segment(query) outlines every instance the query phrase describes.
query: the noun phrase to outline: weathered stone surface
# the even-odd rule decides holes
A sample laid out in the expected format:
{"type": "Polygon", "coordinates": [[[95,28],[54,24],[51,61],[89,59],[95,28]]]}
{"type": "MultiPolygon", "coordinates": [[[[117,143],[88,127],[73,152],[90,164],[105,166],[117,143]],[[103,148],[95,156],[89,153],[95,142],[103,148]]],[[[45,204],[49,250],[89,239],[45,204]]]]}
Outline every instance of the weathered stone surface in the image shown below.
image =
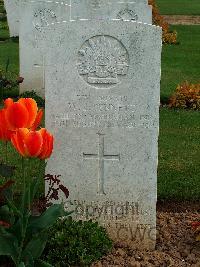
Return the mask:
{"type": "Polygon", "coordinates": [[[22,1],[19,7],[20,11],[20,75],[24,77],[24,81],[20,86],[20,92],[29,91],[33,90],[40,96],[44,97],[45,85],[44,77],[45,75],[45,63],[44,56],[45,52],[41,55],[40,45],[40,41],[42,37],[42,28],[51,23],[59,23],[63,21],[67,21],[71,18],[72,19],[84,18],[84,16],[95,19],[98,19],[99,14],[103,14],[103,19],[110,18],[140,20],[147,23],[151,23],[152,19],[150,6],[140,2],[140,3],[136,5],[131,3],[109,2],[109,5],[102,1],[101,8],[96,10],[95,17],[93,11],[94,3],[83,1],[79,3],[74,0],[71,7],[69,0],[64,1],[45,1],[41,0],[39,1],[22,1]],[[80,14],[75,17],[74,14],[80,14]]]}
{"type": "Polygon", "coordinates": [[[105,0],[74,0],[71,5],[72,5],[71,10],[71,20],[83,19],[87,19],[106,20],[115,19],[130,20],[142,22],[152,24],[152,7],[147,4],[146,1],[117,1],[109,0],[111,1],[105,0]]]}
{"type": "Polygon", "coordinates": [[[162,30],[155,26],[128,21],[74,21],[65,23],[57,24],[55,28],[46,29],[46,44],[54,40],[47,54],[46,61],[46,127],[52,130],[55,137],[55,147],[54,152],[47,166],[46,172],[52,174],[60,174],[70,193],[70,201],[65,204],[70,209],[74,209],[74,218],[86,220],[92,219],[98,221],[105,226],[113,239],[148,248],[153,248],[155,244],[156,220],[156,206],[158,139],[161,53],[161,38],[162,30]]]}
{"type": "MultiPolygon", "coordinates": [[[[40,44],[43,34],[43,28],[49,24],[56,23],[61,21],[70,19],[70,10],[69,1],[41,1],[22,2],[20,6],[20,18],[21,16],[20,25],[20,36],[19,40],[20,48],[20,76],[24,77],[24,81],[20,87],[20,92],[29,91],[33,90],[40,96],[44,97],[45,81],[44,82],[45,70],[45,52],[41,50],[40,44]]],[[[47,42],[46,46],[50,45],[47,42]]]]}
{"type": "Polygon", "coordinates": [[[4,0],[4,4],[6,9],[7,15],[7,19],[9,27],[10,36],[13,37],[19,36],[19,0],[4,0]]]}

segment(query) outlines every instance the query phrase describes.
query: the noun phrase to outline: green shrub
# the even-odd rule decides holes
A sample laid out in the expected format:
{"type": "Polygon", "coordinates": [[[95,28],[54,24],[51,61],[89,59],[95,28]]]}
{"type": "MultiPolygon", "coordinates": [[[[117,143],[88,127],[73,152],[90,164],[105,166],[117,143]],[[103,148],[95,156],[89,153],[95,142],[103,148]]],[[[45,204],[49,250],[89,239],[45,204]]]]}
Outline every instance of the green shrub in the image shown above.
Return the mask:
{"type": "Polygon", "coordinates": [[[0,20],[0,30],[9,30],[8,24],[5,22],[1,22],[0,20]]]}
{"type": "Polygon", "coordinates": [[[19,95],[21,96],[18,97],[25,98],[32,98],[37,102],[38,106],[43,107],[45,107],[45,100],[41,97],[36,94],[36,92],[32,91],[27,91],[25,92],[19,95]]]}
{"type": "Polygon", "coordinates": [[[0,0],[0,13],[6,13],[6,11],[4,7],[4,1],[2,0],[0,0]]]}
{"type": "Polygon", "coordinates": [[[5,14],[1,13],[0,16],[0,21],[3,22],[7,21],[7,18],[5,14]]]}
{"type": "Polygon", "coordinates": [[[71,219],[72,218],[68,218],[63,220],[59,220],[54,227],[51,228],[49,232],[50,237],[44,252],[44,259],[56,267],[79,266],[89,266],[93,262],[99,259],[109,251],[111,250],[112,246],[112,242],[109,238],[105,230],[100,226],[98,224],[91,221],[85,222],[80,221],[76,222],[71,219]]]}
{"type": "Polygon", "coordinates": [[[1,67],[0,70],[0,100],[5,99],[13,89],[18,88],[18,86],[20,82],[19,77],[15,74],[9,71],[8,70],[9,65],[9,61],[8,59],[6,65],[5,70],[1,70],[1,67]]]}

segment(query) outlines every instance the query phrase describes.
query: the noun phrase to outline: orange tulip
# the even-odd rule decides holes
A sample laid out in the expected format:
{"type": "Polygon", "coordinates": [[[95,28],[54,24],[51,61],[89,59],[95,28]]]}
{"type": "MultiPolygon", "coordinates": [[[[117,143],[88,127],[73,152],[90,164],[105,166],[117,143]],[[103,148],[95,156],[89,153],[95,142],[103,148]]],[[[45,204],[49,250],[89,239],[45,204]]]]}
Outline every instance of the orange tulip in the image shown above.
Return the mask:
{"type": "Polygon", "coordinates": [[[43,143],[41,152],[39,156],[40,159],[45,159],[50,157],[52,153],[54,140],[53,136],[44,128],[40,129],[39,131],[43,139],[43,143]]]}
{"type": "Polygon", "coordinates": [[[4,101],[5,107],[5,116],[6,120],[9,130],[13,130],[14,131],[18,129],[19,128],[32,128],[36,129],[39,125],[41,121],[42,115],[43,113],[41,109],[38,113],[38,109],[37,104],[35,100],[31,98],[20,98],[17,102],[13,102],[13,100],[9,98],[4,101]]]}
{"type": "Polygon", "coordinates": [[[37,157],[41,159],[45,159],[49,157],[51,155],[53,147],[53,136],[49,133],[48,133],[46,129],[42,129],[38,131],[32,131],[26,128],[19,128],[12,136],[11,141],[13,145],[20,154],[24,157],[37,157]]]}
{"type": "Polygon", "coordinates": [[[3,109],[1,110],[0,111],[0,140],[6,141],[10,141],[12,133],[12,131],[8,130],[8,129],[5,117],[5,110],[3,109]]]}
{"type": "Polygon", "coordinates": [[[41,108],[37,114],[36,118],[31,128],[31,130],[35,131],[38,127],[39,126],[43,116],[43,111],[41,108]]]}
{"type": "Polygon", "coordinates": [[[35,131],[30,131],[29,129],[25,128],[19,128],[12,136],[11,141],[14,146],[16,149],[22,156],[27,157],[36,157],[41,153],[42,145],[43,142],[41,134],[35,131]]]}

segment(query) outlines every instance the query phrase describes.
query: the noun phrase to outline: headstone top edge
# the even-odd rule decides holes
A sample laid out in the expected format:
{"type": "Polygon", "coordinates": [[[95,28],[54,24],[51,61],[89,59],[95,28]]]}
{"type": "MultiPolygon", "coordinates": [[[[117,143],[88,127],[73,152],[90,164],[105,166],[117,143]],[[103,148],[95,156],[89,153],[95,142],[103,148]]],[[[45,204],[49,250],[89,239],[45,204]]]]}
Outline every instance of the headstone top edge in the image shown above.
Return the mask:
{"type": "Polygon", "coordinates": [[[70,1],[60,1],[46,0],[32,0],[30,1],[21,1],[21,4],[27,4],[38,3],[36,4],[41,3],[51,3],[61,5],[65,5],[70,7],[72,5],[70,4],[66,3],[70,1]]]}
{"type": "Polygon", "coordinates": [[[128,22],[136,24],[149,26],[154,28],[158,28],[158,29],[162,30],[162,26],[161,28],[160,26],[147,23],[143,22],[136,21],[130,20],[113,19],[106,19],[108,20],[101,19],[103,20],[99,19],[100,20],[92,19],[75,19],[77,20],[70,19],[69,21],[63,20],[65,21],[60,21],[53,23],[47,25],[47,28],[53,25],[61,24],[72,22],[72,23],[75,22],[80,22],[78,21],[85,22],[83,21],[88,22],[98,22],[102,23],[111,22],[120,22],[120,21],[124,23],[128,22]]]}

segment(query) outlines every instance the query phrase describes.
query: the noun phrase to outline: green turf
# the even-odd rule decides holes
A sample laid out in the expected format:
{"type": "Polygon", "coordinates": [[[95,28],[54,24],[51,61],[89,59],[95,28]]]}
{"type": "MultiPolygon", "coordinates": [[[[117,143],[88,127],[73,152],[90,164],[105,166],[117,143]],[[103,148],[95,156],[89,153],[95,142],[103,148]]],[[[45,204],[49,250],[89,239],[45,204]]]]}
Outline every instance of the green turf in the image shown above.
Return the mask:
{"type": "MultiPolygon", "coordinates": [[[[19,46],[18,42],[11,40],[13,39],[9,39],[3,42],[0,42],[0,70],[5,70],[8,59],[9,59],[9,65],[8,69],[9,75],[8,73],[9,79],[11,76],[15,77],[19,75],[19,46]]],[[[4,91],[4,96],[7,97],[16,97],[19,93],[19,89],[17,88],[13,88],[9,89],[6,89],[5,93],[4,91]]]]}
{"type": "MultiPolygon", "coordinates": [[[[0,142],[0,163],[3,162],[10,166],[11,166],[17,169],[15,169],[13,177],[8,178],[11,179],[15,182],[14,188],[15,186],[15,192],[19,192],[20,193],[23,187],[23,179],[22,172],[23,174],[22,162],[22,158],[12,146],[10,142],[7,149],[6,151],[5,145],[5,143],[0,142]],[[7,150],[7,162],[6,159],[6,152],[7,150]]],[[[44,174],[44,161],[40,161],[39,159],[25,159],[24,168],[26,181],[30,178],[32,179],[36,178],[41,180],[40,185],[40,189],[38,193],[38,195],[42,195],[44,186],[44,178],[43,180],[44,174]]],[[[0,176],[1,177],[0,181],[0,185],[7,180],[6,179],[0,176]]]]}
{"type": "Polygon", "coordinates": [[[200,1],[198,0],[156,0],[156,2],[159,8],[161,14],[170,15],[200,15],[200,1]]]}
{"type": "Polygon", "coordinates": [[[162,70],[161,93],[161,100],[164,102],[170,97],[175,90],[177,85],[178,84],[186,80],[193,83],[200,82],[200,77],[199,73],[200,67],[200,26],[185,26],[179,25],[171,27],[173,30],[177,30],[178,34],[178,41],[181,43],[178,45],[164,45],[162,55],[162,70]]]}
{"type": "Polygon", "coordinates": [[[200,199],[200,144],[199,140],[200,130],[200,112],[196,111],[174,110],[162,108],[160,112],[160,127],[159,150],[158,186],[158,197],[161,199],[176,199],[196,200],[200,199]]]}
{"type": "Polygon", "coordinates": [[[0,41],[4,41],[4,40],[9,38],[9,34],[7,30],[3,29],[0,29],[0,41]]]}
{"type": "Polygon", "coordinates": [[[9,58],[10,63],[9,66],[9,71],[14,73],[17,74],[19,73],[19,45],[18,43],[13,41],[10,39],[4,42],[0,42],[0,67],[1,69],[5,69],[6,63],[9,58]]]}

